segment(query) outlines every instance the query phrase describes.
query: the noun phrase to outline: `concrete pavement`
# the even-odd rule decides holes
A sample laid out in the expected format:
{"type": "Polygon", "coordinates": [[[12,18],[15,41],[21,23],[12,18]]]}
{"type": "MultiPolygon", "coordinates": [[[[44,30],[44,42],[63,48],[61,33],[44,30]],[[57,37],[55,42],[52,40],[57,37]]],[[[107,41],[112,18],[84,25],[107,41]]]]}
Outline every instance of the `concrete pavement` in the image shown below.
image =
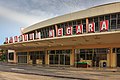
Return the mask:
{"type": "Polygon", "coordinates": [[[99,80],[103,79],[104,80],[119,80],[120,78],[120,74],[119,70],[115,72],[114,70],[110,71],[109,68],[105,69],[94,68],[90,69],[92,68],[86,69],[82,68],[64,67],[54,67],[44,66],[46,67],[40,66],[36,66],[26,65],[22,65],[6,64],[1,64],[0,67],[0,71],[9,72],[11,72],[23,74],[35,75],[49,77],[66,80],[67,79],[72,80],[70,79],[79,80],[97,80],[95,79],[99,80]]]}

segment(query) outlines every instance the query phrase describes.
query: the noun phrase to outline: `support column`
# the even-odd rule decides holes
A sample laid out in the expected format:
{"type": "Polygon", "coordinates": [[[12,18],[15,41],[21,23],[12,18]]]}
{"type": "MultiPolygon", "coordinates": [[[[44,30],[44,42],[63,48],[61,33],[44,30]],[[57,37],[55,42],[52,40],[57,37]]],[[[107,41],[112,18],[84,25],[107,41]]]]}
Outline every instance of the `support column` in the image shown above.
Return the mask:
{"type": "Polygon", "coordinates": [[[49,56],[47,52],[47,50],[45,50],[45,64],[48,65],[49,65],[49,56]]]}
{"type": "Polygon", "coordinates": [[[109,63],[109,67],[116,67],[116,53],[113,53],[112,49],[113,51],[113,48],[110,48],[109,55],[109,61],[108,59],[109,63]]]}
{"type": "Polygon", "coordinates": [[[86,32],[88,32],[88,22],[89,24],[88,18],[86,18],[86,32]]]}
{"type": "Polygon", "coordinates": [[[116,57],[117,57],[115,52],[113,52],[113,48],[111,48],[110,52],[111,50],[111,57],[110,55],[111,59],[111,67],[116,67],[117,63],[116,65],[116,57]]]}
{"type": "Polygon", "coordinates": [[[108,63],[110,63],[110,67],[112,67],[112,48],[110,48],[110,52],[109,59],[110,62],[108,63]]]}
{"type": "Polygon", "coordinates": [[[17,63],[17,56],[15,50],[14,53],[14,63],[17,63]]]}
{"type": "Polygon", "coordinates": [[[74,48],[72,48],[72,51],[70,55],[70,65],[73,66],[74,64],[75,59],[74,61],[75,58],[74,53],[74,48]]]}
{"type": "Polygon", "coordinates": [[[27,64],[29,64],[30,56],[29,57],[29,52],[27,52],[27,64]]]}

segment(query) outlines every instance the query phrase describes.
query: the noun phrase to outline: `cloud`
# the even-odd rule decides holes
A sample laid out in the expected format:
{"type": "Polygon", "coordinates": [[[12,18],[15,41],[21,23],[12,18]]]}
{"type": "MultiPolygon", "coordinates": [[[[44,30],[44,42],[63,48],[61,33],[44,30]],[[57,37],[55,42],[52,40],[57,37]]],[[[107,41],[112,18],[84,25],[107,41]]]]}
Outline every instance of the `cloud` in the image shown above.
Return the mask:
{"type": "Polygon", "coordinates": [[[39,22],[52,17],[55,15],[53,14],[45,14],[47,13],[39,10],[32,10],[30,11],[31,13],[32,14],[24,13],[13,10],[3,7],[0,6],[0,16],[1,16],[8,19],[19,22],[20,23],[27,25],[34,24],[34,23],[39,22]],[[31,15],[33,14],[40,14],[38,15],[31,15]]]}
{"type": "Polygon", "coordinates": [[[66,14],[72,12],[78,11],[81,10],[94,6],[107,3],[120,1],[120,0],[104,0],[106,1],[102,0],[11,0],[13,1],[7,0],[3,0],[5,1],[0,1],[0,16],[2,16],[6,18],[11,19],[11,20],[19,22],[23,24],[30,25],[44,20],[50,18],[60,15],[66,14]],[[6,6],[6,3],[10,3],[8,4],[6,6]]]}

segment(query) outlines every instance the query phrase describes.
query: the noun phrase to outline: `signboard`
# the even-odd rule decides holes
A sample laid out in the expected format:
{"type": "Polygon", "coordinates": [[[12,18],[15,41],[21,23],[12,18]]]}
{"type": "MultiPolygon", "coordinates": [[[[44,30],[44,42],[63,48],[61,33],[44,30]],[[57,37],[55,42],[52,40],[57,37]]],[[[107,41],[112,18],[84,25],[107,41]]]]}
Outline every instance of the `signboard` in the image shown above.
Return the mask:
{"type": "Polygon", "coordinates": [[[28,34],[24,34],[23,37],[24,37],[24,41],[28,41],[28,34]]]}
{"type": "Polygon", "coordinates": [[[95,23],[93,22],[91,23],[89,23],[88,26],[88,32],[90,33],[91,32],[95,32],[95,23]]]}
{"type": "Polygon", "coordinates": [[[63,36],[63,28],[59,28],[57,31],[57,36],[63,36]]]}
{"type": "Polygon", "coordinates": [[[49,37],[54,37],[54,30],[49,30],[49,37]]]}
{"type": "Polygon", "coordinates": [[[6,44],[9,43],[9,39],[8,41],[9,38],[5,38],[5,42],[6,44]]]}
{"type": "MultiPolygon", "coordinates": [[[[22,42],[31,40],[40,39],[41,39],[41,32],[34,31],[36,32],[32,33],[26,34],[19,35],[21,36],[16,36],[8,38],[5,39],[5,43],[8,44],[6,43],[11,43],[22,42]]],[[[55,24],[55,31],[54,29],[50,30],[49,31],[49,38],[55,37],[55,33],[56,33],[56,37],[60,37],[64,35],[63,34],[64,32],[66,36],[69,36],[73,34],[72,32],[73,32],[73,27],[72,26],[64,27],[65,30],[63,32],[63,28],[58,28],[57,24],[56,26],[55,24]]],[[[109,21],[107,20],[103,21],[100,21],[100,31],[108,31],[109,27],[109,21]]],[[[95,22],[91,22],[93,23],[89,23],[86,29],[88,29],[88,33],[89,33],[93,32],[91,33],[95,32],[95,22]]],[[[83,26],[81,23],[80,25],[76,25],[75,29],[74,30],[76,30],[76,34],[82,34],[83,32],[83,26]]]]}
{"type": "Polygon", "coordinates": [[[29,39],[32,40],[34,40],[34,33],[30,33],[29,35],[29,39]]]}
{"type": "Polygon", "coordinates": [[[18,36],[14,36],[14,42],[18,42],[18,36]]]}
{"type": "Polygon", "coordinates": [[[69,36],[67,35],[72,35],[72,26],[68,27],[66,29],[66,35],[69,36]]]}
{"type": "Polygon", "coordinates": [[[35,39],[41,39],[41,33],[36,31],[35,34],[35,39]]]}
{"type": "Polygon", "coordinates": [[[76,34],[82,34],[83,32],[83,25],[81,24],[82,25],[77,25],[76,28],[76,34]]]}
{"type": "Polygon", "coordinates": [[[100,31],[108,31],[109,24],[108,20],[104,20],[106,21],[101,21],[100,24],[100,31]]]}

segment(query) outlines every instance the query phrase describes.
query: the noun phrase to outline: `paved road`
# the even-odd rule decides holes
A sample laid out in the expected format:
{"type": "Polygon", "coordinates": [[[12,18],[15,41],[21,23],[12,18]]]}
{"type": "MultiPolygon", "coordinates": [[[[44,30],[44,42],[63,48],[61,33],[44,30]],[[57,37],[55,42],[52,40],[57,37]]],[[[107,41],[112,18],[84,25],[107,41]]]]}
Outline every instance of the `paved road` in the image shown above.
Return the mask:
{"type": "MultiPolygon", "coordinates": [[[[9,72],[1,72],[0,70],[0,80],[64,80],[62,79],[64,78],[59,78],[46,76],[34,75],[32,75],[28,74],[30,75],[26,74],[15,73],[9,72]]],[[[66,78],[67,79],[63,79],[66,80],[70,80],[66,78]]]]}
{"type": "Polygon", "coordinates": [[[4,65],[4,64],[2,64],[0,65],[0,70],[1,72],[0,72],[0,77],[2,77],[2,78],[0,78],[1,80],[10,80],[10,79],[8,79],[9,78],[9,76],[11,77],[12,75],[17,75],[11,78],[11,80],[19,80],[20,77],[20,80],[33,80],[32,78],[35,78],[34,76],[39,77],[35,79],[34,80],[96,80],[97,79],[97,80],[102,80],[103,79],[103,80],[119,80],[120,79],[120,72],[105,72],[105,71],[100,71],[100,72],[99,71],[95,71],[95,70],[94,71],[84,71],[79,69],[73,69],[71,68],[71,69],[70,68],[69,69],[66,69],[66,68],[61,68],[61,67],[51,68],[51,67],[42,67],[42,66],[26,66],[25,64],[23,67],[22,65],[4,65]],[[1,79],[4,78],[5,76],[8,77],[8,78],[5,79],[1,79]],[[25,79],[23,79],[24,78],[24,75],[28,76],[28,77],[25,77],[25,79]],[[16,79],[14,79],[14,77],[15,77],[16,79]],[[30,78],[30,79],[27,79],[27,78],[30,78]],[[12,71],[13,73],[11,74],[12,71]],[[17,77],[19,78],[17,79],[17,77]],[[6,75],[9,75],[9,76],[6,75]],[[3,74],[4,73],[4,74],[3,74]],[[11,75],[11,76],[10,75],[11,75]],[[21,76],[22,75],[22,76],[21,76]],[[13,78],[13,79],[12,79],[13,78]]]}

